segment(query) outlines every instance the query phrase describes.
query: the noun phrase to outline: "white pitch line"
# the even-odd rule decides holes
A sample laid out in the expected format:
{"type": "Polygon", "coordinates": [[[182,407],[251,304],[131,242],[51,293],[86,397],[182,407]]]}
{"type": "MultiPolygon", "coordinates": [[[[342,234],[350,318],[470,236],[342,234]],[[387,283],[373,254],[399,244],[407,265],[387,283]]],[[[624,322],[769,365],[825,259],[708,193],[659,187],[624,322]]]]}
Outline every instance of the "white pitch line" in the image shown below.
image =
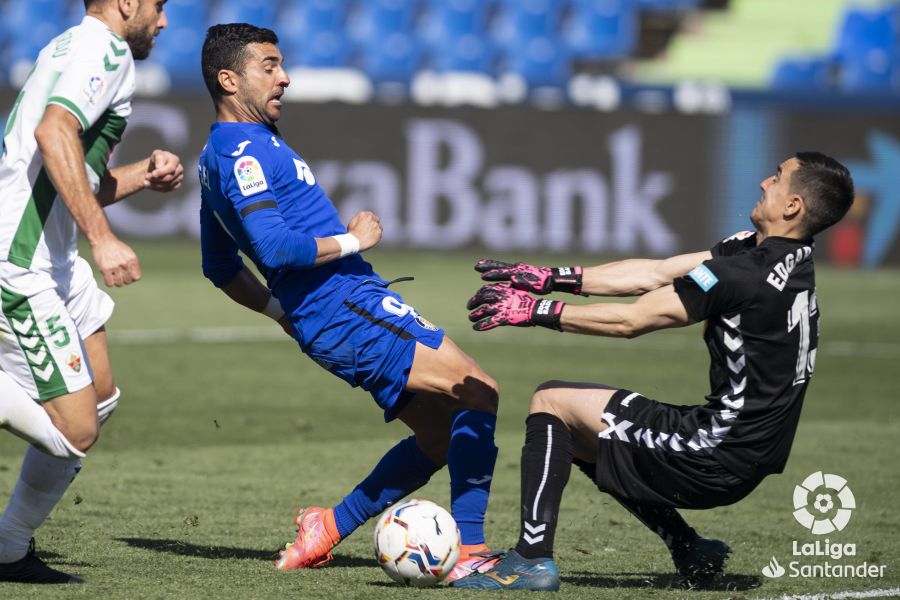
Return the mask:
{"type": "Polygon", "coordinates": [[[759,598],[753,600],[833,600],[856,599],[871,598],[894,597],[900,596],[900,588],[891,588],[889,589],[877,589],[861,591],[847,591],[831,593],[796,595],[784,595],[779,597],[759,598]]]}
{"type": "MultiPolygon", "coordinates": [[[[246,342],[290,341],[278,327],[243,326],[239,327],[206,327],[181,329],[175,328],[118,330],[112,329],[107,333],[112,343],[123,345],[142,345],[184,343],[208,344],[246,342]]],[[[575,335],[545,335],[532,339],[533,346],[582,347],[588,349],[638,350],[692,350],[703,351],[705,347],[700,336],[662,336],[634,341],[575,335]]],[[[887,342],[857,342],[842,340],[823,340],[818,350],[819,354],[846,357],[859,357],[891,359],[900,358],[900,344],[887,342]]],[[[527,333],[510,329],[478,333],[466,328],[448,328],[448,334],[456,340],[466,340],[471,343],[505,344],[519,346],[527,341],[527,333]]]]}

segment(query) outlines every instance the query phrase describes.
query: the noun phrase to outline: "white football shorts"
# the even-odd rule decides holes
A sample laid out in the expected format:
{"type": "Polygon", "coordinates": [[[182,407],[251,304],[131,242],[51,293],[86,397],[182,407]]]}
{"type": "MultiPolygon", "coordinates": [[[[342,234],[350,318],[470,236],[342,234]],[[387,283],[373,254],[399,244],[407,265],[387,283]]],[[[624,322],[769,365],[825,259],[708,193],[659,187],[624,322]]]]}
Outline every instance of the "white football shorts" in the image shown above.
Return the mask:
{"type": "Polygon", "coordinates": [[[0,262],[0,368],[16,381],[31,397],[40,402],[83,389],[92,383],[93,375],[83,341],[103,326],[112,314],[115,302],[99,288],[89,265],[83,258],[77,257],[72,269],[61,272],[33,272],[6,262],[0,262]]]}

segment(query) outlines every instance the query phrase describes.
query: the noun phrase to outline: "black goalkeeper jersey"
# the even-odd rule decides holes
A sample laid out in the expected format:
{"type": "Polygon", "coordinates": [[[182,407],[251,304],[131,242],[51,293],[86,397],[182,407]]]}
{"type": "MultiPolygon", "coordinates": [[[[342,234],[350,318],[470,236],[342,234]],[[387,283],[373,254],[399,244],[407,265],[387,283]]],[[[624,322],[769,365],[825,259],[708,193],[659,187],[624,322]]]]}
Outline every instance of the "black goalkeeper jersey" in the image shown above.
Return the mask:
{"type": "Polygon", "coordinates": [[[691,319],[706,322],[704,336],[711,359],[709,375],[711,390],[697,416],[698,430],[688,443],[692,450],[708,450],[728,470],[744,478],[761,478],[768,474],[781,472],[786,464],[800,415],[803,399],[814,367],[819,329],[819,312],[816,300],[812,242],[778,237],[767,238],[757,247],[755,233],[743,232],[721,242],[711,249],[713,257],[673,283],[691,319]]]}

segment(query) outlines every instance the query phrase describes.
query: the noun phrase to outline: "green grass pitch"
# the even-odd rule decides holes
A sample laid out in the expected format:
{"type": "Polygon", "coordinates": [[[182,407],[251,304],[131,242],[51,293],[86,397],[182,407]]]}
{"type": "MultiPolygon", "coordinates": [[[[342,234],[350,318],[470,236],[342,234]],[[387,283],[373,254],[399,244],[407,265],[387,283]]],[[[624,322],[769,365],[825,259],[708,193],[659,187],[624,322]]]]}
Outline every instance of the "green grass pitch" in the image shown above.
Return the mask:
{"type": "MultiPolygon", "coordinates": [[[[371,523],[339,545],[333,567],[281,574],[271,564],[277,547],[292,536],[291,516],[297,504],[337,502],[369,470],[379,456],[408,432],[398,422],[386,426],[368,394],[348,387],[306,358],[270,321],[236,306],[201,277],[196,243],[137,243],[145,280],[112,293],[118,307],[110,325],[111,357],[123,400],[63,501],[37,536],[39,551],[55,565],[86,577],[90,585],[54,589],[0,584],[1,598],[440,598],[479,595],[447,589],[409,590],[391,583],[372,559],[371,523]]],[[[660,541],[574,469],[564,497],[557,540],[557,558],[563,582],[558,598],[761,598],[900,588],[900,521],[896,505],[900,481],[900,319],[897,315],[900,280],[896,271],[842,271],[819,269],[818,294],[823,331],[814,375],[786,473],[769,478],[745,500],[732,506],[685,515],[701,533],[728,541],[735,550],[726,575],[716,590],[699,592],[672,588],[672,564],[660,541]],[[774,556],[783,566],[793,560],[790,544],[814,541],[792,517],[794,486],[818,469],[847,477],[858,505],[846,530],[829,536],[831,542],[856,543],[857,556],[831,563],[887,565],[883,579],[763,577],[761,570],[774,556]]],[[[417,281],[398,285],[398,291],[427,318],[440,325],[499,382],[502,392],[497,441],[500,448],[487,523],[488,543],[502,549],[513,545],[518,531],[519,459],[530,392],[542,381],[555,378],[610,383],[675,403],[697,403],[706,391],[708,362],[699,326],[653,334],[634,340],[605,340],[546,331],[508,329],[476,334],[466,322],[464,304],[480,281],[471,266],[479,254],[376,251],[369,257],[385,278],[414,275],[417,281]]],[[[23,443],[9,434],[0,436],[0,502],[5,503],[17,476],[23,443]]],[[[449,505],[448,477],[443,471],[415,495],[449,505]]],[[[549,262],[586,261],[577,257],[554,257],[549,262]]]]}

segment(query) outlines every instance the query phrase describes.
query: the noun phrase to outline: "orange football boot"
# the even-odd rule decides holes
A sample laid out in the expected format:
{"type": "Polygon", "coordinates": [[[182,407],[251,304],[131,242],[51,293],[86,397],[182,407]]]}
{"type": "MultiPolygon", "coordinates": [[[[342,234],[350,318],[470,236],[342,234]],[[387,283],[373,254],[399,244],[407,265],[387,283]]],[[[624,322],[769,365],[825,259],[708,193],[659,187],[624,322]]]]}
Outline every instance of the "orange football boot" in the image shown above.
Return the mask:
{"type": "Polygon", "coordinates": [[[491,551],[485,543],[472,545],[462,545],[459,559],[454,567],[451,571],[444,579],[446,584],[475,573],[481,573],[487,571],[495,565],[500,559],[501,553],[497,552],[491,551]]]}
{"type": "Polygon", "coordinates": [[[332,508],[309,507],[305,509],[300,508],[294,521],[298,528],[298,533],[295,541],[286,545],[279,553],[279,557],[275,564],[276,568],[281,570],[322,567],[333,559],[332,550],[341,540],[336,525],[332,508]]]}

